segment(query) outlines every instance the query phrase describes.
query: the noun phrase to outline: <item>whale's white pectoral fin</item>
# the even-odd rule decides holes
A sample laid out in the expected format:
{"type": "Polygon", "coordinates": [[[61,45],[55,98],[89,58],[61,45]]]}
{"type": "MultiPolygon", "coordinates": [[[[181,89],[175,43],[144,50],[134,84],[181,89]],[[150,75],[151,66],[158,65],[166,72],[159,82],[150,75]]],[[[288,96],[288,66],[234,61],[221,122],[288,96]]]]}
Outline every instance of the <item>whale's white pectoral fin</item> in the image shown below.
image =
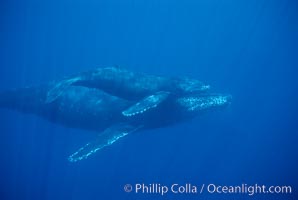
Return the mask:
{"type": "Polygon", "coordinates": [[[68,157],[69,162],[76,162],[87,158],[91,155],[95,153],[105,147],[111,145],[118,140],[131,133],[136,131],[142,127],[136,127],[125,124],[120,124],[107,129],[103,132],[104,133],[99,134],[95,140],[88,143],[77,151],[68,157]]]}
{"type": "Polygon", "coordinates": [[[169,96],[169,92],[160,91],[152,95],[146,97],[140,101],[122,112],[123,115],[127,117],[136,116],[134,115],[140,114],[151,109],[156,107],[165,100],[169,96]]]}

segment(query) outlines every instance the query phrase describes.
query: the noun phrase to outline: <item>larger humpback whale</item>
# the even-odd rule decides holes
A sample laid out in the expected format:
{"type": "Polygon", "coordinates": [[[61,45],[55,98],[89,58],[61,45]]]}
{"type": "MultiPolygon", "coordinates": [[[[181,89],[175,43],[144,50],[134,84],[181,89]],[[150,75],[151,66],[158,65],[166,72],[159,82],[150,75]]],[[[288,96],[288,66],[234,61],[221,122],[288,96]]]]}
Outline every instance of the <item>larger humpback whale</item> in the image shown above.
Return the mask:
{"type": "MultiPolygon", "coordinates": [[[[136,97],[132,98],[126,95],[121,90],[133,90],[133,87],[123,84],[117,91],[114,87],[119,80],[114,76],[115,81],[109,81],[113,90],[109,89],[107,85],[101,86],[92,86],[92,81],[96,83],[100,82],[102,78],[98,77],[92,80],[92,76],[85,77],[81,75],[39,86],[10,90],[0,93],[0,107],[18,110],[23,112],[36,114],[45,118],[53,122],[62,124],[71,127],[84,129],[99,132],[95,139],[84,146],[70,156],[68,161],[75,162],[84,159],[101,149],[112,144],[121,138],[131,133],[147,129],[163,127],[187,120],[207,111],[220,108],[229,104],[231,99],[231,95],[214,94],[206,92],[201,89],[185,90],[183,92],[173,89],[168,86],[162,89],[161,84],[152,91],[151,85],[145,86],[139,86],[135,93],[136,97]],[[82,82],[77,82],[73,80],[85,80],[82,82]],[[55,97],[49,100],[49,96],[55,97]]],[[[190,87],[199,88],[193,85],[193,80],[190,87]]],[[[133,86],[138,81],[132,82],[133,86]]],[[[197,81],[201,86],[201,82],[197,81]]]]}

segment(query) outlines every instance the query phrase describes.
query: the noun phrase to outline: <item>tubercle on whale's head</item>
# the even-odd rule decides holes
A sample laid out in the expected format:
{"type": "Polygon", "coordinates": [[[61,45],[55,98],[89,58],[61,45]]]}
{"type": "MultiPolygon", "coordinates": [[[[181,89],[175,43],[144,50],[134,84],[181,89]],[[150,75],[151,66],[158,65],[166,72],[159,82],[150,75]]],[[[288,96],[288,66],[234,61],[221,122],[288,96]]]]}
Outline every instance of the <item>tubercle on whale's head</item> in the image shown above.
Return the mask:
{"type": "Polygon", "coordinates": [[[196,79],[187,78],[187,77],[185,78],[180,78],[176,80],[176,87],[178,91],[184,94],[187,94],[200,93],[204,92],[210,89],[210,85],[204,83],[196,79]]]}
{"type": "Polygon", "coordinates": [[[189,112],[195,112],[204,111],[222,108],[227,106],[231,103],[232,97],[231,95],[227,94],[206,94],[202,95],[198,95],[194,96],[190,95],[191,96],[182,97],[177,100],[178,104],[188,111],[189,112]]]}

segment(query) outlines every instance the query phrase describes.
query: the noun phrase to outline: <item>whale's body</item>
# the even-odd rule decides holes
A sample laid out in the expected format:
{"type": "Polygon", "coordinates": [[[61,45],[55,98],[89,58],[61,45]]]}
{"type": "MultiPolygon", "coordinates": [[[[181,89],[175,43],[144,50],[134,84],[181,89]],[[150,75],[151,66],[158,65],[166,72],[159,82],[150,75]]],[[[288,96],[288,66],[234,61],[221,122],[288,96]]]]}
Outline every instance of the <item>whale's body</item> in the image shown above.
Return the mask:
{"type": "Polygon", "coordinates": [[[129,71],[125,69],[113,67],[109,67],[107,68],[100,68],[68,77],[56,83],[56,86],[49,91],[47,101],[49,102],[55,99],[60,93],[62,91],[70,85],[81,86],[91,88],[95,88],[103,91],[107,93],[124,99],[136,101],[147,96],[155,93],[161,91],[165,91],[169,92],[174,96],[180,96],[190,94],[199,93],[203,93],[211,87],[195,79],[186,78],[166,77],[149,75],[144,73],[137,73],[129,71]]]}
{"type": "Polygon", "coordinates": [[[25,95],[15,97],[16,100],[11,107],[26,112],[36,114],[53,122],[62,124],[71,127],[97,131],[101,131],[112,125],[114,123],[124,121],[124,117],[119,110],[123,110],[133,103],[110,95],[109,95],[99,90],[82,87],[71,86],[66,90],[54,101],[50,103],[46,102],[48,90],[52,87],[46,86],[36,88],[18,89],[15,94],[29,94],[31,95],[26,97],[25,95]],[[33,101],[38,95],[38,102],[33,101]],[[28,105],[26,102],[34,102],[28,105]],[[24,101],[26,105],[22,105],[24,101]]]}
{"type": "MultiPolygon", "coordinates": [[[[202,90],[183,92],[175,89],[167,78],[156,77],[156,84],[153,88],[149,85],[138,86],[135,92],[128,92],[128,94],[122,91],[133,91],[133,86],[128,86],[130,80],[132,85],[140,85],[145,79],[152,80],[148,82],[154,82],[154,76],[148,76],[142,75],[139,80],[131,78],[135,74],[127,71],[114,71],[115,75],[108,67],[109,76],[96,74],[94,77],[94,72],[81,75],[60,81],[47,84],[35,87],[24,88],[6,91],[0,94],[0,107],[13,109],[27,113],[33,113],[56,123],[75,128],[95,131],[99,133],[95,140],[87,144],[69,157],[69,161],[77,161],[85,158],[106,146],[113,144],[114,142],[130,133],[142,130],[163,127],[190,119],[206,111],[227,105],[230,101],[230,95],[213,94],[209,94],[202,90]],[[112,88],[107,87],[109,82],[112,88]],[[128,72],[130,78],[126,77],[128,72]],[[115,82],[111,81],[115,78],[115,82]]],[[[98,70],[103,72],[106,68],[98,70]]]]}

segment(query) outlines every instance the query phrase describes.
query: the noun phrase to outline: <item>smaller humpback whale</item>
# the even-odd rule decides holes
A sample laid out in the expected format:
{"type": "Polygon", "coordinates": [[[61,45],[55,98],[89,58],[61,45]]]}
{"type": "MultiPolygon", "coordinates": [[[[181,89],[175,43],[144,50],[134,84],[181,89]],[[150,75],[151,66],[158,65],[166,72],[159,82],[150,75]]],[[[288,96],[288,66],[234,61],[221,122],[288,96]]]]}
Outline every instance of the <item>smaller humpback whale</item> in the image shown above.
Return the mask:
{"type": "Polygon", "coordinates": [[[189,78],[173,78],[150,75],[142,73],[138,73],[129,71],[125,69],[114,67],[109,67],[105,68],[99,68],[72,76],[62,80],[56,83],[55,87],[48,92],[47,101],[49,102],[53,101],[58,96],[70,85],[85,86],[83,87],[94,88],[99,89],[105,92],[118,97],[129,100],[139,100],[160,91],[166,91],[171,93],[171,95],[181,96],[181,95],[197,93],[202,93],[208,90],[210,86],[205,84],[198,80],[189,78]]]}
{"type": "MultiPolygon", "coordinates": [[[[128,91],[133,89],[129,84],[129,78],[123,85],[119,85],[120,89],[108,89],[108,86],[91,86],[88,81],[89,79],[92,83],[92,77],[85,78],[81,75],[75,77],[35,87],[23,88],[5,91],[0,94],[0,107],[5,108],[14,109],[22,112],[36,114],[53,122],[62,124],[69,127],[77,128],[94,131],[98,133],[95,139],[84,146],[71,155],[67,160],[75,162],[86,158],[103,148],[110,145],[129,134],[143,130],[163,127],[189,120],[205,112],[224,107],[230,103],[231,99],[231,95],[217,94],[210,93],[200,89],[195,89],[197,86],[193,87],[194,89],[181,92],[176,88],[158,86],[157,88],[152,89],[151,85],[138,86],[143,82],[134,81],[136,89],[134,98],[126,96],[122,89],[128,91]],[[88,83],[84,84],[72,80],[86,80],[88,83]],[[50,100],[49,96],[56,96],[50,100]],[[67,83],[68,80],[71,84],[67,83]]],[[[111,78],[117,80],[109,82],[113,85],[118,84],[118,79],[126,80],[126,78],[116,76],[111,78]]],[[[93,80],[97,83],[101,78],[97,77],[93,80]]],[[[159,77],[165,80],[174,81],[163,77],[159,77]]],[[[124,75],[130,72],[124,71],[124,75]]],[[[197,81],[201,86],[204,85],[197,81]]]]}

